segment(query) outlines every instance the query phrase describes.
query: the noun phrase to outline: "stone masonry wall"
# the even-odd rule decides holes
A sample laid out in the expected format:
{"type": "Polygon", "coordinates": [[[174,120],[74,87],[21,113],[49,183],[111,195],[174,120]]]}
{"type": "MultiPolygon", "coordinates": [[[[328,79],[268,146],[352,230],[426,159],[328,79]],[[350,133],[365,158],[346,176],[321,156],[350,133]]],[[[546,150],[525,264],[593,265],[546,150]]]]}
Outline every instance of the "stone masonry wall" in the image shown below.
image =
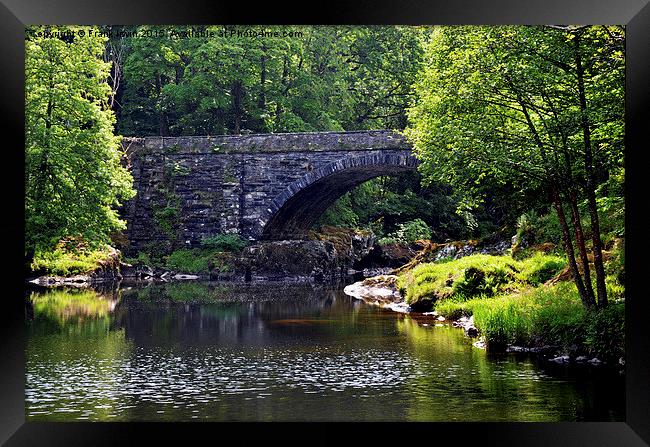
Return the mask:
{"type": "Polygon", "coordinates": [[[301,180],[310,172],[350,158],[361,157],[377,160],[411,157],[409,144],[401,135],[388,131],[366,131],[362,132],[334,132],[202,137],[167,137],[125,138],[124,142],[137,196],[126,204],[123,212],[128,224],[127,232],[130,242],[129,252],[162,250],[166,251],[174,248],[199,246],[202,239],[222,233],[236,233],[248,239],[256,239],[264,222],[262,217],[274,199],[284,193],[290,185],[301,180]]]}

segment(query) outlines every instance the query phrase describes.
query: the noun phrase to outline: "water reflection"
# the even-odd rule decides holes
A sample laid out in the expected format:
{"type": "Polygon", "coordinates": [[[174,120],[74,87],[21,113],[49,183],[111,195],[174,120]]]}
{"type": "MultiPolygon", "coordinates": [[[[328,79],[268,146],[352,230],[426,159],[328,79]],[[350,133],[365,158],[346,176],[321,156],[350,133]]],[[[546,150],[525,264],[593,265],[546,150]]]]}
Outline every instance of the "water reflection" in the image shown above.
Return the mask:
{"type": "Polygon", "coordinates": [[[366,305],[343,294],[340,290],[299,284],[231,285],[189,282],[126,288],[109,293],[58,291],[30,294],[29,299],[34,311],[28,321],[26,412],[29,420],[510,420],[541,421],[574,420],[623,420],[623,382],[593,375],[564,377],[549,373],[526,357],[490,357],[472,346],[460,330],[366,305]],[[607,379],[607,387],[597,385],[607,379]]]}

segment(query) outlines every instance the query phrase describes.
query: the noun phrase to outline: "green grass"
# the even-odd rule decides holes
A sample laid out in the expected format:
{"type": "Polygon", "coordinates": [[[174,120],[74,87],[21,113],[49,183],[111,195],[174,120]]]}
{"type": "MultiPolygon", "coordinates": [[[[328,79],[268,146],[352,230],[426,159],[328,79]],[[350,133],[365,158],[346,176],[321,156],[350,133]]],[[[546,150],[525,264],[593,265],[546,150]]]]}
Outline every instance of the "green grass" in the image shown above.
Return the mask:
{"type": "Polygon", "coordinates": [[[34,257],[31,267],[32,271],[61,276],[68,276],[88,273],[96,269],[104,262],[109,261],[112,250],[109,246],[94,250],[69,251],[62,248],[58,248],[52,251],[46,252],[37,252],[34,257]]]}
{"type": "Polygon", "coordinates": [[[624,354],[624,303],[614,302],[604,309],[585,310],[578,295],[575,285],[571,282],[563,282],[553,286],[530,287],[526,290],[518,293],[493,297],[478,297],[464,301],[457,299],[448,299],[437,302],[435,308],[439,313],[449,319],[473,315],[475,325],[488,344],[488,348],[501,348],[508,344],[530,346],[547,345],[556,346],[567,352],[576,350],[603,358],[616,359],[624,354]]]}
{"type": "Polygon", "coordinates": [[[399,277],[397,284],[407,303],[411,304],[426,300],[433,302],[440,300],[453,298],[460,301],[481,295],[491,296],[519,289],[528,285],[535,285],[545,282],[561,271],[566,265],[565,259],[555,256],[538,253],[524,260],[516,260],[508,256],[497,256],[478,254],[444,262],[426,263],[417,266],[399,277]]]}
{"type": "Polygon", "coordinates": [[[422,264],[403,274],[397,279],[397,284],[407,303],[411,305],[429,301],[438,313],[452,320],[465,316],[473,315],[475,325],[486,341],[489,349],[499,350],[510,344],[529,346],[551,345],[567,352],[579,351],[602,358],[618,358],[624,354],[624,305],[620,302],[625,292],[624,287],[614,274],[608,276],[606,285],[612,304],[605,309],[585,310],[573,282],[561,282],[550,287],[543,284],[565,268],[567,262],[561,257],[538,253],[517,261],[509,256],[472,255],[455,260],[422,264]]]}

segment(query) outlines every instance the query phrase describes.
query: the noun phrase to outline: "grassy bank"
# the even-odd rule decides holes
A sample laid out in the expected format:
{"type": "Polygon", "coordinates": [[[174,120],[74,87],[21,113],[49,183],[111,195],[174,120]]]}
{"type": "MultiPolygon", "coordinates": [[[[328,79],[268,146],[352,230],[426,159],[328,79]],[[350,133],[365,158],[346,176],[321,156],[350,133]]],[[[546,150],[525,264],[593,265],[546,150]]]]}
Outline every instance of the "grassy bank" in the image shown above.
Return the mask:
{"type": "Polygon", "coordinates": [[[89,273],[102,267],[117,261],[117,253],[111,246],[105,246],[94,249],[86,248],[70,249],[60,246],[53,250],[45,252],[37,252],[34,257],[30,267],[35,274],[53,275],[60,276],[69,276],[89,273]]]}
{"type": "Polygon", "coordinates": [[[560,257],[538,253],[524,260],[516,260],[508,256],[495,256],[478,254],[461,258],[460,259],[421,264],[400,276],[397,284],[407,303],[415,307],[426,307],[440,300],[451,298],[460,299],[468,299],[478,295],[491,296],[503,293],[514,292],[528,286],[541,284],[559,273],[566,266],[566,261],[560,257]]]}
{"type": "Polygon", "coordinates": [[[552,285],[543,284],[566,267],[563,258],[541,254],[536,254],[519,262],[508,256],[475,255],[447,262],[422,264],[399,277],[398,286],[409,305],[430,304],[438,313],[452,320],[465,316],[473,316],[475,325],[490,349],[500,350],[509,344],[525,346],[554,346],[563,352],[576,355],[592,355],[602,359],[617,359],[624,355],[624,306],[622,298],[625,289],[610,276],[608,283],[609,295],[613,302],[605,309],[584,310],[573,281],[562,282],[552,285]]]}

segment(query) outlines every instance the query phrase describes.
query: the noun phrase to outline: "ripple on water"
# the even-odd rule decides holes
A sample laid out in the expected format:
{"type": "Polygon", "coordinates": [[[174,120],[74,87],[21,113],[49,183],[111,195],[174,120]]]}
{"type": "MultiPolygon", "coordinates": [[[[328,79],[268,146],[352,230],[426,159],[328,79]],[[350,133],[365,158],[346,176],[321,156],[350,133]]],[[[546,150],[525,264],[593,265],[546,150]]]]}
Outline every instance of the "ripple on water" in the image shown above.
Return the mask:
{"type": "Polygon", "coordinates": [[[26,401],[30,403],[29,415],[38,415],[57,411],[78,412],[80,417],[92,417],[102,411],[121,412],[134,407],[134,400],[161,405],[191,406],[197,403],[205,404],[227,395],[244,395],[246,399],[258,397],[263,399],[284,388],[298,389],[307,394],[341,393],[347,389],[373,390],[373,394],[391,392],[409,380],[422,375],[416,359],[390,351],[369,350],[330,354],[326,349],[306,352],[288,350],[268,351],[257,353],[215,348],[196,352],[188,351],[180,358],[177,353],[166,353],[162,350],[137,352],[133,356],[105,362],[97,362],[90,358],[48,364],[41,361],[28,367],[26,394],[26,401]]]}

